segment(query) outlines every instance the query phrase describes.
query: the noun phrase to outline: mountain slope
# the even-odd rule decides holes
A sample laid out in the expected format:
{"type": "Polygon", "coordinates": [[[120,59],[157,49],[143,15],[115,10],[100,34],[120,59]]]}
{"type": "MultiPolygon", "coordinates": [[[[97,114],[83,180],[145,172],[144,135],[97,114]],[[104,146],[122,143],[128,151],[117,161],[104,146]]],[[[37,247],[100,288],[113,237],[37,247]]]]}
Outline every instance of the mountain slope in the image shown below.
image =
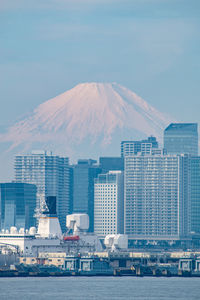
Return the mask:
{"type": "Polygon", "coordinates": [[[38,147],[49,149],[76,158],[103,155],[120,155],[120,140],[143,138],[150,135],[154,135],[161,140],[163,130],[171,121],[168,117],[158,111],[130,90],[116,83],[85,83],[78,85],[64,93],[41,104],[28,117],[9,128],[6,134],[0,137],[3,142],[11,142],[11,148],[19,146],[25,150],[38,147]]]}

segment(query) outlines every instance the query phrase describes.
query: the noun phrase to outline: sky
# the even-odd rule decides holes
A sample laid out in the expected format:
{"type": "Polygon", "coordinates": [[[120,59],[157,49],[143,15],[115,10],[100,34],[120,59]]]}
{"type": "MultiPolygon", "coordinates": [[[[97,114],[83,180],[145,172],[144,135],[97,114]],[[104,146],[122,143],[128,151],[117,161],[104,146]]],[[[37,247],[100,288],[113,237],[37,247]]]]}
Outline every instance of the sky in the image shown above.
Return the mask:
{"type": "Polygon", "coordinates": [[[81,82],[116,82],[128,87],[158,109],[171,115],[181,121],[199,121],[200,100],[199,96],[200,88],[200,0],[52,0],[0,0],[0,99],[1,103],[0,118],[0,130],[3,130],[41,103],[71,88],[81,82]]]}
{"type": "Polygon", "coordinates": [[[0,132],[4,132],[6,128],[31,111],[39,104],[69,89],[82,82],[116,82],[125,86],[133,91],[159,110],[168,114],[177,120],[183,122],[200,122],[200,1],[195,0],[55,0],[0,0],[0,132]]]}

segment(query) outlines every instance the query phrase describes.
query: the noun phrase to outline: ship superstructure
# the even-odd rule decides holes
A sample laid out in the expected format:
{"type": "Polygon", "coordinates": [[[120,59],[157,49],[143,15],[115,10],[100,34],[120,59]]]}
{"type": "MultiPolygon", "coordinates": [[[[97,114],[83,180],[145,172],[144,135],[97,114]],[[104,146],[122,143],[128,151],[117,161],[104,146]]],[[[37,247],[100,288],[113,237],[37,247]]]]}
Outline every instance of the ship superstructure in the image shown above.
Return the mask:
{"type": "Polygon", "coordinates": [[[101,243],[95,234],[86,232],[89,226],[89,219],[87,215],[83,214],[67,215],[67,224],[68,228],[67,233],[63,235],[61,229],[59,221],[56,212],[56,197],[48,197],[46,201],[47,209],[40,212],[37,216],[38,224],[38,228],[32,227],[28,230],[22,228],[18,231],[16,227],[11,227],[10,230],[2,230],[0,233],[0,247],[6,246],[4,247],[13,250],[11,251],[17,252],[23,256],[38,256],[42,252],[48,252],[56,253],[54,252],[77,253],[84,253],[97,251],[101,251],[102,249],[101,243]]]}

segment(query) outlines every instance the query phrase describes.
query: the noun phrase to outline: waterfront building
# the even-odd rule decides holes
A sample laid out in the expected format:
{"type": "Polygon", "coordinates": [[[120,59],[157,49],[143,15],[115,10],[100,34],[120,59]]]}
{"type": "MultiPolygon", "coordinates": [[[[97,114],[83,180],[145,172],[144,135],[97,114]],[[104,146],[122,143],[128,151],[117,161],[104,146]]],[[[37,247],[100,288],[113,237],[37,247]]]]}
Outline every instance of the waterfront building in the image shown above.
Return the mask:
{"type": "Polygon", "coordinates": [[[188,178],[187,157],[174,155],[175,156],[161,155],[134,155],[125,157],[125,169],[124,180],[125,184],[124,193],[124,220],[125,234],[128,234],[130,239],[157,240],[178,240],[188,235],[188,217],[188,178]]]}
{"type": "Polygon", "coordinates": [[[151,136],[147,138],[149,139],[138,141],[122,141],[121,144],[121,157],[124,157],[130,155],[136,155],[139,153],[143,154],[141,155],[151,154],[152,149],[154,149],[158,148],[158,143],[155,137],[151,136]]]}
{"type": "Polygon", "coordinates": [[[200,235],[200,156],[191,156],[189,159],[190,179],[190,185],[189,183],[190,191],[190,205],[189,209],[190,213],[190,220],[189,224],[190,228],[189,229],[191,234],[193,235],[197,234],[200,235]]]}
{"type": "Polygon", "coordinates": [[[0,229],[8,230],[11,227],[15,227],[19,230],[21,228],[29,229],[31,227],[35,225],[34,211],[36,207],[36,186],[32,184],[20,183],[10,182],[12,183],[0,183],[0,229]]]}
{"type": "Polygon", "coordinates": [[[123,191],[124,191],[123,172],[121,171],[110,171],[106,174],[99,174],[97,179],[95,179],[94,192],[94,232],[99,236],[104,237],[109,234],[118,234],[124,232],[124,203],[123,196],[124,198],[123,191]]]}
{"type": "Polygon", "coordinates": [[[198,124],[196,123],[171,123],[164,131],[164,148],[168,155],[169,154],[185,154],[198,155],[198,124]]]}
{"type": "Polygon", "coordinates": [[[45,200],[47,196],[56,196],[56,208],[62,231],[65,231],[66,227],[66,215],[70,213],[70,194],[69,179],[70,175],[69,166],[69,159],[66,157],[61,157],[53,155],[51,152],[43,151],[32,151],[32,154],[22,155],[17,155],[15,158],[15,181],[18,182],[31,183],[37,185],[37,210],[45,208],[45,200]]]}
{"type": "Polygon", "coordinates": [[[79,159],[77,163],[77,164],[72,166],[73,170],[73,213],[84,213],[88,214],[89,218],[89,232],[93,232],[94,230],[94,180],[98,175],[101,171],[100,166],[96,165],[96,161],[91,159],[79,159]]]}
{"type": "Polygon", "coordinates": [[[99,160],[99,164],[103,174],[104,174],[110,171],[111,170],[119,170],[123,171],[124,169],[124,158],[122,157],[100,157],[99,160]]]}

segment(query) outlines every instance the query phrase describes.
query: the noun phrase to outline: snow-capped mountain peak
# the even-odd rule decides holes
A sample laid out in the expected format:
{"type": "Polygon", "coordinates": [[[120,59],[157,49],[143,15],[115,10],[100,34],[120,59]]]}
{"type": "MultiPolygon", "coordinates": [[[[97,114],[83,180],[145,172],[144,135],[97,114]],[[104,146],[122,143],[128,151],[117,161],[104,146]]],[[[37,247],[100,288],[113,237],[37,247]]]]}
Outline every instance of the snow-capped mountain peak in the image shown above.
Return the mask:
{"type": "Polygon", "coordinates": [[[27,150],[32,148],[38,146],[71,156],[76,157],[84,157],[103,155],[119,155],[120,151],[120,141],[127,139],[135,139],[142,138],[153,135],[161,139],[163,130],[171,121],[167,116],[161,113],[132,91],[116,83],[82,83],[67,91],[41,104],[26,118],[10,127],[5,135],[1,136],[2,141],[11,142],[12,147],[21,146],[27,150]]]}

